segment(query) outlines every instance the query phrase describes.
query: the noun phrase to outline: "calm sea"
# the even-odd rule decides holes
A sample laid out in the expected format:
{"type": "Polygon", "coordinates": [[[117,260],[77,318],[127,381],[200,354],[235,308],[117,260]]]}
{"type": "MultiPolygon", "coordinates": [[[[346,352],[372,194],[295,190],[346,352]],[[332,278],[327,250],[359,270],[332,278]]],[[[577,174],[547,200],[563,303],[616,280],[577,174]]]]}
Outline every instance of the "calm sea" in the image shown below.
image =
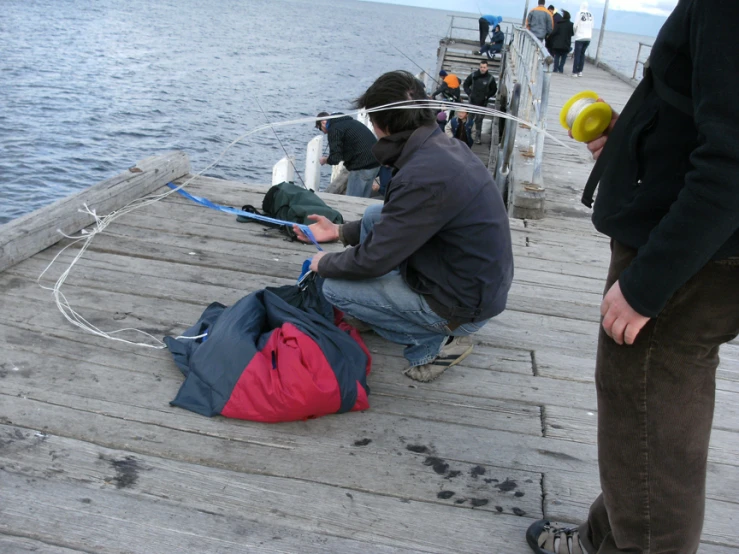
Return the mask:
{"type": "MultiPolygon", "coordinates": [[[[192,0],[64,0],[4,0],[0,29],[0,224],[117,174],[144,157],[175,149],[188,152],[194,172],[210,164],[234,138],[259,125],[314,115],[319,111],[343,111],[380,73],[398,68],[416,72],[435,67],[436,49],[450,22],[443,11],[346,0],[225,0],[215,3],[192,0]]],[[[316,133],[311,124],[276,128],[279,139],[269,130],[234,147],[208,175],[249,182],[269,183],[273,164],[287,152],[296,156],[298,170],[303,167],[305,143],[316,133]]],[[[631,74],[640,37],[609,32],[604,59],[631,74]]]]}

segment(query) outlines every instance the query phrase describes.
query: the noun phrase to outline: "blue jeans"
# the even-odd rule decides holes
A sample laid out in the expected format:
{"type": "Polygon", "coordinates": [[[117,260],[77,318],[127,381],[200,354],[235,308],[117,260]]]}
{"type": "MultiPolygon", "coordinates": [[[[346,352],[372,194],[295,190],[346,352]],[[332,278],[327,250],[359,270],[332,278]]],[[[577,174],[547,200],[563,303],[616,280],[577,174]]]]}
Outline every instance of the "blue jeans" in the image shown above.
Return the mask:
{"type": "Polygon", "coordinates": [[[379,172],[379,165],[378,167],[369,169],[362,169],[349,172],[346,195],[349,196],[362,197],[369,198],[372,191],[372,185],[379,172]]]}
{"type": "Polygon", "coordinates": [[[567,56],[569,52],[565,51],[556,50],[553,51],[554,61],[554,65],[553,72],[557,72],[562,73],[564,72],[564,67],[567,56]]]}
{"type": "MultiPolygon", "coordinates": [[[[387,274],[378,278],[359,280],[325,279],[323,286],[323,293],[329,302],[347,314],[370,325],[377,334],[390,341],[405,345],[404,355],[410,366],[422,365],[434,361],[450,335],[457,336],[466,336],[478,331],[488,320],[463,324],[452,331],[447,327],[448,321],[437,314],[432,310],[422,295],[415,292],[405,283],[397,268],[387,274]]],[[[382,205],[378,204],[367,208],[362,219],[360,242],[364,240],[381,216],[382,205]]]]}
{"type": "Polygon", "coordinates": [[[584,67],[585,59],[585,53],[590,43],[590,40],[575,40],[574,55],[573,74],[581,73],[584,67]]]}

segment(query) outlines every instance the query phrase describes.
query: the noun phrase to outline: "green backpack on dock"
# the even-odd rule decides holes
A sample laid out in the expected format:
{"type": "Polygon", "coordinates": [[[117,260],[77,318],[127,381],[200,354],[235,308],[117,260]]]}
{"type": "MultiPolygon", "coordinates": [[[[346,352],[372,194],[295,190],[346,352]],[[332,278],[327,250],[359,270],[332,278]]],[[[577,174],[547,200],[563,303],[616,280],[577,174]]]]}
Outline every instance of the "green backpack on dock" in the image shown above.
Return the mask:
{"type": "Polygon", "coordinates": [[[262,207],[264,214],[274,218],[305,224],[314,223],[307,219],[308,215],[315,214],[324,216],[334,223],[340,224],[344,222],[341,214],[336,210],[330,207],[311,190],[298,186],[291,182],[283,182],[271,187],[263,199],[262,207]]]}
{"type": "MultiPolygon", "coordinates": [[[[342,215],[336,210],[330,207],[317,195],[311,190],[296,185],[292,182],[282,182],[270,188],[263,199],[262,206],[263,215],[273,218],[303,224],[310,224],[314,222],[308,219],[309,215],[315,214],[324,216],[333,223],[340,224],[344,222],[342,215]]],[[[278,227],[290,237],[295,238],[292,228],[284,225],[272,225],[268,223],[261,223],[271,227],[278,227]]],[[[252,213],[260,213],[252,205],[244,205],[241,210],[252,213]]],[[[255,220],[242,216],[237,216],[237,222],[250,222],[255,220]]]]}

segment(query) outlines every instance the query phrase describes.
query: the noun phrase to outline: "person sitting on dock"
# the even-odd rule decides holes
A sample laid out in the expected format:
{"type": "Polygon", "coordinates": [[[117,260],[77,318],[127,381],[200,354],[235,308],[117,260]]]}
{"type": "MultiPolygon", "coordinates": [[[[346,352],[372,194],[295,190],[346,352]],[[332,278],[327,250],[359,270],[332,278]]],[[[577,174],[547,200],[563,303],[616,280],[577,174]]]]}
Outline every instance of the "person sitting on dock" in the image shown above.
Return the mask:
{"type": "Polygon", "coordinates": [[[545,6],[545,0],[538,0],[538,5],[529,12],[526,26],[537,39],[544,42],[546,38],[553,30],[554,23],[552,14],[547,9],[545,6]]]}
{"type": "MultiPolygon", "coordinates": [[[[479,64],[479,69],[471,73],[465,80],[463,87],[469,99],[471,105],[486,107],[489,101],[497,92],[497,85],[493,76],[488,70],[488,64],[487,60],[481,60],[479,64]]],[[[485,117],[481,114],[476,114],[475,119],[476,136],[475,142],[481,145],[482,127],[482,122],[485,117]]]]}
{"type": "MultiPolygon", "coordinates": [[[[404,375],[419,381],[431,381],[462,360],[473,350],[466,336],[476,332],[490,319],[504,311],[513,274],[513,261],[509,223],[502,197],[486,167],[467,146],[446,136],[438,127],[433,109],[420,104],[417,109],[392,109],[369,113],[379,141],[372,150],[382,165],[392,165],[393,173],[383,204],[368,206],[361,220],[338,225],[321,216],[310,216],[317,222],[309,226],[315,238],[323,242],[340,240],[348,248],[341,252],[319,252],[312,258],[310,269],[325,278],[322,292],[334,306],[349,316],[362,321],[387,340],[406,345],[404,355],[410,364],[404,375]]],[[[394,71],[381,75],[356,102],[357,107],[369,109],[401,101],[426,99],[425,86],[406,71],[394,71]]],[[[296,233],[303,242],[308,240],[296,226],[296,233]]]]}
{"type": "Polygon", "coordinates": [[[492,59],[494,55],[501,52],[505,41],[505,34],[501,31],[500,25],[496,25],[493,32],[490,44],[485,44],[477,54],[479,55],[486,54],[489,59],[492,59]]]}
{"type": "Polygon", "coordinates": [[[451,138],[455,138],[472,147],[473,142],[472,129],[474,121],[473,118],[468,117],[468,113],[461,108],[452,119],[446,124],[445,133],[451,138]]]}
{"type": "MultiPolygon", "coordinates": [[[[346,196],[365,197],[370,197],[372,190],[372,186],[379,171],[379,164],[372,153],[372,148],[377,140],[368,127],[362,123],[348,116],[328,118],[316,121],[316,126],[319,130],[328,135],[329,155],[320,158],[320,164],[338,165],[342,160],[349,173],[346,191],[346,196]]],[[[328,112],[320,112],[318,118],[329,116],[328,112]]]]}
{"type": "MultiPolygon", "coordinates": [[[[715,402],[720,348],[739,335],[739,103],[735,100],[739,78],[739,57],[728,54],[734,49],[739,3],[716,0],[680,0],[654,41],[649,68],[620,115],[614,113],[608,132],[586,145],[597,160],[586,185],[582,203],[590,206],[597,187],[592,219],[596,229],[610,238],[611,258],[602,305],[595,370],[597,405],[598,460],[602,493],[593,501],[586,521],[578,528],[539,520],[527,531],[527,541],[536,554],[656,553],[691,554],[704,550],[701,535],[706,509],[706,479],[715,402]]],[[[713,529],[736,515],[736,507],[714,502],[713,529]]],[[[574,473],[566,490],[584,490],[574,473]]],[[[727,527],[727,542],[737,545],[733,525],[727,527]]],[[[728,483],[714,482],[714,488],[726,487],[728,483]]]]}
{"type": "Polygon", "coordinates": [[[461,81],[454,73],[450,73],[444,70],[440,70],[439,75],[442,79],[437,90],[432,93],[431,97],[435,100],[437,95],[441,94],[444,99],[451,102],[460,102],[461,98],[461,92],[460,87],[461,81]]]}

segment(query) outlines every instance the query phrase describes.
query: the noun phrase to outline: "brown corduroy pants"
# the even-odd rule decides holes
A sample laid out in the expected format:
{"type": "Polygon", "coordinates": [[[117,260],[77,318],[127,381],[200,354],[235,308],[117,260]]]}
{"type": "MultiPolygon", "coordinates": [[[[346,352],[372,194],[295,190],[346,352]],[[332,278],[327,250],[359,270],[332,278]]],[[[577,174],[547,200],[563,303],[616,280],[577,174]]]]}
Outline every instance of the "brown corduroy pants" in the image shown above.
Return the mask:
{"type": "MultiPolygon", "coordinates": [[[[602,493],[591,506],[588,521],[579,528],[584,545],[590,554],[693,554],[697,552],[704,518],[707,457],[714,410],[716,370],[719,362],[719,346],[735,338],[739,332],[739,258],[708,264],[676,292],[658,317],[649,321],[632,346],[618,346],[601,328],[596,363],[596,383],[598,403],[598,452],[602,493]]],[[[606,291],[636,256],[636,251],[614,241],[606,291]]]]}

